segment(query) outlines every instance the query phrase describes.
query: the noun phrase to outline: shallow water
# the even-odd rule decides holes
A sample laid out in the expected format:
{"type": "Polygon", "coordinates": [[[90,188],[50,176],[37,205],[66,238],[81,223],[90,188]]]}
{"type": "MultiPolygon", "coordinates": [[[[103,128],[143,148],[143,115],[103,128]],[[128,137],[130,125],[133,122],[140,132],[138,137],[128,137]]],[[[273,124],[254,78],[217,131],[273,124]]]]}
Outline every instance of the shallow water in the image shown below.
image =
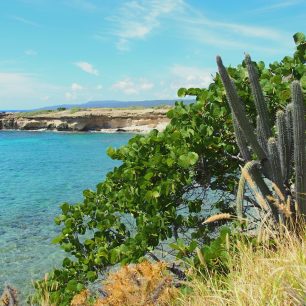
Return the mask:
{"type": "Polygon", "coordinates": [[[118,147],[128,142],[131,134],[65,133],[39,132],[0,131],[0,285],[0,292],[5,282],[11,283],[25,294],[31,289],[31,280],[40,278],[53,267],[60,264],[63,254],[59,247],[50,243],[53,237],[57,236],[58,230],[52,219],[59,213],[59,205],[65,201],[73,203],[82,200],[82,190],[89,188],[94,189],[96,184],[103,180],[105,174],[119,163],[110,159],[105,153],[108,146],[118,147]]]}

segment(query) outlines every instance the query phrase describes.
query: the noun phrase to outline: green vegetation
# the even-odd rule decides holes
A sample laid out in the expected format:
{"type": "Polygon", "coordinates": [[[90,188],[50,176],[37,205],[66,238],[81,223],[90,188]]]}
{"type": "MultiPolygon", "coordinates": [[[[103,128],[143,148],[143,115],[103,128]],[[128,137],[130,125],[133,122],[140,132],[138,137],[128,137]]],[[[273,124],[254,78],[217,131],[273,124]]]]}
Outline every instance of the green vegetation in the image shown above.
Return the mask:
{"type": "Polygon", "coordinates": [[[228,249],[224,248],[224,252],[228,254],[227,270],[226,274],[214,271],[198,274],[192,273],[190,282],[188,282],[188,293],[183,294],[181,298],[177,299],[174,304],[183,306],[187,305],[192,306],[199,306],[197,305],[209,306],[213,305],[218,306],[242,306],[246,305],[250,306],[265,305],[304,305],[306,296],[306,268],[306,258],[305,231],[302,239],[287,232],[277,236],[270,231],[264,231],[261,233],[266,235],[265,240],[247,241],[243,243],[239,240],[230,240],[228,244],[228,249]],[[275,240],[273,246],[270,244],[271,239],[275,240]]]}
{"type": "Polygon", "coordinates": [[[55,112],[55,110],[36,110],[38,111],[23,112],[17,113],[17,116],[22,117],[31,117],[43,115],[50,113],[55,112]]]}
{"type": "MultiPolygon", "coordinates": [[[[186,89],[182,88],[177,92],[181,98],[187,95],[196,97],[196,102],[189,105],[179,102],[168,113],[171,122],[163,132],[153,131],[147,136],[138,135],[132,138],[127,145],[117,149],[109,148],[108,154],[111,158],[122,161],[121,166],[114,168],[98,186],[96,191],[85,190],[83,202],[73,205],[66,203],[61,205],[62,213],[54,221],[61,226],[61,234],[52,241],[59,244],[69,255],[63,262],[62,269],[56,269],[50,274],[45,286],[51,288],[49,293],[50,300],[57,305],[67,305],[75,294],[83,290],[88,283],[97,279],[109,266],[141,261],[144,257],[149,255],[155,259],[168,252],[168,259],[179,257],[191,267],[198,267],[203,260],[209,264],[203,268],[226,275],[230,272],[228,254],[223,250],[231,231],[222,229],[219,238],[215,239],[219,226],[234,218],[236,196],[240,166],[245,164],[245,156],[240,156],[234,129],[241,128],[240,115],[235,128],[220,74],[217,73],[207,89],[190,88],[186,89]],[[215,222],[206,222],[210,214],[215,222]]],[[[258,71],[259,83],[268,102],[266,111],[270,122],[275,122],[277,110],[284,109],[291,100],[290,84],[295,80],[300,81],[304,95],[306,88],[306,44],[304,35],[298,32],[294,37],[297,47],[293,57],[287,56],[280,62],[274,62],[267,67],[263,62],[254,63],[258,71]]],[[[227,68],[227,72],[235,85],[237,92],[245,107],[250,126],[255,126],[257,114],[253,99],[247,64],[244,60],[240,66],[227,68]]],[[[243,199],[248,201],[248,209],[244,211],[246,217],[254,212],[260,212],[258,201],[250,189],[247,194],[242,193],[243,199]]],[[[262,160],[265,152],[261,147],[251,153],[252,159],[262,160]]],[[[172,271],[180,278],[186,278],[185,272],[173,266],[172,271]]],[[[243,134],[253,149],[253,143],[243,134]]],[[[41,288],[41,282],[37,282],[36,287],[41,288]]],[[[261,225],[260,217],[255,226],[261,225]]]]}
{"type": "Polygon", "coordinates": [[[73,107],[70,109],[70,113],[72,114],[76,113],[80,111],[84,111],[88,109],[86,108],[77,107],[73,107]]]}

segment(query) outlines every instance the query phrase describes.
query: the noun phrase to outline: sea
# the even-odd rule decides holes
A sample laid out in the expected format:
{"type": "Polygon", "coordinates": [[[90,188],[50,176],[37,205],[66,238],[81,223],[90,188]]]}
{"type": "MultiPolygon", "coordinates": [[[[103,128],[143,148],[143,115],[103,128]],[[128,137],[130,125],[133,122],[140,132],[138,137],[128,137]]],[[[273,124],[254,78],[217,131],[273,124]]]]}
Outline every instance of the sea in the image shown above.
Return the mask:
{"type": "Polygon", "coordinates": [[[64,202],[75,203],[82,200],[82,190],[91,189],[95,190],[95,186],[104,179],[106,174],[121,163],[108,158],[106,151],[109,146],[117,148],[127,143],[133,134],[72,133],[58,132],[50,132],[0,131],[0,293],[5,284],[12,284],[24,297],[32,291],[32,280],[40,279],[54,267],[60,266],[65,253],[58,246],[51,244],[51,240],[59,233],[59,227],[54,224],[54,217],[60,213],[60,204],[64,202]]]}

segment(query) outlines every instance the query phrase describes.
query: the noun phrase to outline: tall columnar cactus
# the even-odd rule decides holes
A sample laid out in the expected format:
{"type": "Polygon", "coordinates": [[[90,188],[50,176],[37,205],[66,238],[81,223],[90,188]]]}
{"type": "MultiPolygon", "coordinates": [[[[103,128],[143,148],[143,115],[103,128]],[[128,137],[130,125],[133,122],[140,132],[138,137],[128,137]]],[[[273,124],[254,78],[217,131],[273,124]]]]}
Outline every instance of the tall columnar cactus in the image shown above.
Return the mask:
{"type": "Polygon", "coordinates": [[[233,122],[234,130],[236,137],[237,144],[238,146],[243,159],[246,162],[251,160],[251,154],[244,136],[239,126],[235,117],[233,115],[233,122]]]}
{"type": "MultiPolygon", "coordinates": [[[[277,139],[272,136],[272,130],[268,111],[264,96],[260,85],[257,71],[253,64],[249,55],[246,55],[245,60],[249,76],[250,84],[257,112],[257,126],[256,131],[253,127],[247,116],[244,105],[238,95],[237,91],[233,82],[230,78],[219,56],[217,58],[217,63],[220,75],[226,91],[228,102],[232,111],[234,128],[237,141],[241,154],[246,163],[242,171],[243,173],[239,183],[237,198],[237,215],[241,217],[243,210],[244,187],[246,180],[245,175],[246,170],[250,178],[250,181],[260,192],[262,196],[269,205],[270,209],[275,221],[279,221],[279,213],[274,202],[276,198],[270,197],[272,191],[264,179],[264,177],[275,183],[277,190],[282,194],[274,195],[280,198],[284,199],[290,191],[289,181],[291,181],[292,157],[294,151],[295,179],[295,197],[300,212],[306,216],[306,180],[305,131],[305,113],[302,90],[298,81],[293,82],[292,87],[292,102],[286,108],[286,112],[278,111],[276,115],[276,121],[277,139]],[[250,148],[257,156],[258,160],[252,161],[250,148]]],[[[292,194],[287,196],[291,198],[292,194]]]]}
{"type": "Polygon", "coordinates": [[[291,133],[287,130],[286,117],[285,113],[283,111],[279,110],[276,114],[276,123],[277,137],[277,141],[280,163],[281,168],[282,180],[283,184],[287,184],[287,182],[289,179],[289,174],[291,161],[290,150],[290,144],[288,138],[289,134],[291,133]]]}
{"type": "Polygon", "coordinates": [[[272,174],[272,180],[278,187],[283,194],[285,194],[282,179],[281,166],[278,148],[276,140],[274,137],[270,137],[268,141],[268,146],[269,158],[271,166],[272,174]]]}
{"type": "Polygon", "coordinates": [[[268,154],[267,139],[265,136],[263,128],[262,121],[260,118],[260,116],[257,116],[256,121],[256,131],[257,139],[259,143],[265,152],[267,154],[268,154]]]}
{"type": "Polygon", "coordinates": [[[302,214],[306,216],[306,172],[305,137],[305,110],[302,90],[298,81],[294,81],[291,88],[292,92],[292,97],[293,109],[292,113],[293,117],[293,133],[294,153],[295,175],[295,183],[296,201],[299,209],[302,214]]]}
{"type": "Polygon", "coordinates": [[[262,134],[265,139],[269,139],[272,135],[268,110],[262,90],[259,82],[259,78],[258,73],[256,68],[253,64],[250,55],[246,54],[245,59],[247,69],[249,77],[250,83],[251,88],[257,112],[258,113],[260,126],[261,126],[262,134]]]}
{"type": "Polygon", "coordinates": [[[221,57],[217,56],[217,63],[222,81],[226,90],[227,97],[232,111],[244,136],[247,141],[251,146],[257,156],[258,156],[259,160],[264,160],[267,158],[266,154],[258,142],[256,136],[253,132],[253,127],[251,123],[247,117],[245,108],[236,90],[235,86],[229,76],[222,62],[221,57]]]}
{"type": "Polygon", "coordinates": [[[245,187],[247,181],[252,187],[255,192],[255,196],[260,207],[266,211],[270,210],[269,209],[269,205],[267,201],[267,197],[264,197],[262,191],[260,187],[259,188],[260,184],[257,184],[258,180],[258,171],[257,171],[260,164],[258,161],[250,160],[252,161],[248,161],[242,169],[242,174],[239,181],[237,194],[236,201],[237,213],[237,217],[241,219],[244,217],[243,212],[243,206],[245,187]]]}

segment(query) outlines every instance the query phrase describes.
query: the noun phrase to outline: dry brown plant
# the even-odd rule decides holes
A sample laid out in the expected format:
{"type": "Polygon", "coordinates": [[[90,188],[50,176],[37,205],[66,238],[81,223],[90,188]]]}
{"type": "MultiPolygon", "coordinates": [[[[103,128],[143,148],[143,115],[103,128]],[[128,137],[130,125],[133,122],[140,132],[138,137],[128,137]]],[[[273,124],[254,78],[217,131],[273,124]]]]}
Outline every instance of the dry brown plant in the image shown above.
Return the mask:
{"type": "Polygon", "coordinates": [[[173,278],[168,274],[166,265],[164,262],[160,262],[152,264],[148,261],[142,261],[144,262],[134,265],[129,265],[122,267],[119,271],[110,274],[103,287],[108,294],[108,297],[99,299],[96,301],[95,306],[100,306],[104,305],[113,306],[149,306],[158,305],[163,306],[170,305],[174,299],[178,294],[178,289],[174,287],[173,278]]]}

